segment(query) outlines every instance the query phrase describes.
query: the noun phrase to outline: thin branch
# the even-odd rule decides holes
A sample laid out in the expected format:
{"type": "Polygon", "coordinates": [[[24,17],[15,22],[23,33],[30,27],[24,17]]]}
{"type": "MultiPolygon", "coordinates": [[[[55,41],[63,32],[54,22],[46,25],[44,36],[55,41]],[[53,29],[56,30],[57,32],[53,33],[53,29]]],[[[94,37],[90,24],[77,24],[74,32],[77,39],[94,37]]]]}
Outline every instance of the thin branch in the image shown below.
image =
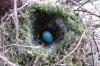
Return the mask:
{"type": "MultiPolygon", "coordinates": [[[[2,42],[2,46],[4,46],[6,38],[5,40],[6,37],[5,36],[6,32],[5,31],[5,25],[4,20],[7,16],[7,14],[5,14],[1,19],[2,26],[1,27],[3,31],[2,34],[3,35],[2,39],[3,37],[2,42]]],[[[4,53],[4,48],[2,50],[4,53]]]]}
{"type": "Polygon", "coordinates": [[[28,0],[24,3],[26,4],[24,4],[19,8],[16,10],[18,11],[22,9],[26,6],[30,4],[31,3],[38,4],[40,4],[44,3],[37,0],[28,0]]]}
{"type": "Polygon", "coordinates": [[[98,45],[94,36],[94,31],[92,35],[91,35],[94,42],[97,48],[97,51],[99,55],[99,49],[98,45]]]}
{"type": "MultiPolygon", "coordinates": [[[[80,6],[82,6],[88,3],[90,0],[88,0],[85,2],[80,6]]],[[[77,10],[81,8],[80,7],[78,8],[77,9],[77,10]]]]}
{"type": "Polygon", "coordinates": [[[76,1],[71,0],[75,5],[82,9],[83,10],[75,10],[77,11],[81,11],[86,12],[92,15],[94,15],[99,18],[100,18],[100,15],[98,15],[89,11],[88,10],[83,8],[82,6],[75,2],[76,1]]]}
{"type": "Polygon", "coordinates": [[[17,2],[16,4],[17,0],[14,0],[14,20],[16,31],[16,44],[18,47],[19,41],[18,43],[19,32],[18,29],[19,31],[18,26],[19,22],[17,12],[17,2]]]}
{"type": "Polygon", "coordinates": [[[89,11],[85,9],[81,9],[83,10],[73,10],[75,11],[79,11],[89,13],[91,15],[93,15],[99,18],[100,18],[100,15],[98,15],[89,11]]]}
{"type": "Polygon", "coordinates": [[[90,44],[92,56],[92,66],[94,66],[94,55],[92,47],[93,49],[92,44],[92,43],[90,44]]]}
{"type": "MultiPolygon", "coordinates": [[[[29,48],[39,48],[43,46],[44,45],[36,46],[31,46],[19,45],[21,44],[17,45],[20,47],[29,48]]],[[[3,48],[9,47],[16,46],[16,44],[10,44],[12,45],[7,45],[2,47],[1,45],[0,48],[0,49],[3,48]]]]}

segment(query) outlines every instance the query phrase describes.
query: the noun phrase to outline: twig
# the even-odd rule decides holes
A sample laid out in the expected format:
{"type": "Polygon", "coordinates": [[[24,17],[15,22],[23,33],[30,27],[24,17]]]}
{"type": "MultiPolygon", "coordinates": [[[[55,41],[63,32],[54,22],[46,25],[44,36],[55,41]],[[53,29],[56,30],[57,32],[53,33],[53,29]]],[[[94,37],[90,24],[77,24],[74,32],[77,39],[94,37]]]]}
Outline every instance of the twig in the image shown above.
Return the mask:
{"type": "Polygon", "coordinates": [[[8,52],[11,48],[9,48],[7,49],[2,53],[4,54],[8,52]]]}
{"type": "MultiPolygon", "coordinates": [[[[2,31],[3,37],[2,36],[3,39],[2,40],[3,44],[2,44],[4,47],[5,41],[5,30],[4,19],[6,18],[7,14],[5,14],[4,17],[1,18],[1,20],[3,32],[2,31]]],[[[4,48],[3,47],[3,52],[4,52],[4,48]]]]}
{"type": "Polygon", "coordinates": [[[61,62],[66,58],[68,57],[75,52],[80,45],[83,38],[85,34],[85,31],[84,31],[76,47],[76,48],[67,55],[63,57],[64,58],[57,63],[57,64],[61,62]]]}
{"type": "Polygon", "coordinates": [[[27,0],[24,5],[17,9],[18,10],[20,10],[26,6],[30,1],[31,0],[27,0]]]}
{"type": "Polygon", "coordinates": [[[17,47],[19,43],[18,40],[19,35],[18,26],[19,22],[17,14],[17,2],[16,4],[17,0],[14,0],[14,20],[16,31],[16,43],[17,47]]]}
{"type": "Polygon", "coordinates": [[[87,9],[84,9],[80,10],[73,10],[76,11],[80,11],[88,13],[97,17],[100,18],[100,15],[98,15],[89,11],[85,10],[87,9]]]}
{"type": "Polygon", "coordinates": [[[19,8],[16,10],[18,11],[22,9],[26,6],[30,4],[28,3],[40,4],[44,3],[37,0],[28,0],[24,3],[26,4],[24,4],[19,8]]]}
{"type": "MultiPolygon", "coordinates": [[[[94,29],[90,29],[87,25],[88,23],[87,20],[88,21],[85,16],[86,15],[84,15],[85,21],[86,19],[86,28],[88,32],[92,37],[92,41],[93,39],[93,34],[92,36],[93,30],[94,29]]],[[[94,59],[93,51],[92,47],[93,49],[91,40],[89,40],[90,44],[90,47],[92,55],[92,65],[90,66],[94,66],[94,59]]],[[[83,13],[84,14],[84,11],[83,13]]],[[[89,36],[88,37],[89,39],[89,36]]]]}
{"type": "MultiPolygon", "coordinates": [[[[80,6],[82,6],[88,3],[90,0],[88,0],[85,2],[80,6]]],[[[78,8],[77,9],[77,10],[81,8],[80,7],[78,8]]]]}
{"type": "Polygon", "coordinates": [[[94,66],[94,55],[92,47],[93,49],[92,44],[92,43],[90,44],[92,56],[92,66],[94,66]]]}
{"type": "Polygon", "coordinates": [[[74,10],[77,11],[81,11],[86,12],[92,15],[96,15],[95,16],[100,18],[100,15],[98,15],[89,11],[88,10],[83,8],[82,6],[75,2],[76,1],[71,0],[75,5],[82,9],[83,10],[74,10]]]}
{"type": "MultiPolygon", "coordinates": [[[[44,45],[36,46],[28,46],[22,45],[18,45],[19,47],[30,48],[39,48],[43,46],[44,45]]],[[[3,48],[9,47],[16,46],[16,44],[10,44],[12,45],[7,45],[2,47],[1,45],[0,48],[0,49],[3,48]]]]}
{"type": "Polygon", "coordinates": [[[93,31],[93,35],[91,35],[94,42],[97,48],[97,52],[99,53],[99,49],[98,45],[94,36],[94,32],[93,31]]]}
{"type": "MultiPolygon", "coordinates": [[[[82,6],[83,6],[91,0],[88,0],[81,5],[82,6]]],[[[80,9],[80,7],[76,9],[76,11],[80,9]]],[[[78,13],[79,15],[79,10],[78,13]]],[[[74,11],[75,11],[75,10],[74,9],[74,11]]]]}
{"type": "Polygon", "coordinates": [[[8,64],[10,66],[17,66],[17,65],[9,61],[6,57],[1,55],[1,52],[0,54],[0,59],[4,61],[4,63],[5,61],[7,65],[8,64]]]}

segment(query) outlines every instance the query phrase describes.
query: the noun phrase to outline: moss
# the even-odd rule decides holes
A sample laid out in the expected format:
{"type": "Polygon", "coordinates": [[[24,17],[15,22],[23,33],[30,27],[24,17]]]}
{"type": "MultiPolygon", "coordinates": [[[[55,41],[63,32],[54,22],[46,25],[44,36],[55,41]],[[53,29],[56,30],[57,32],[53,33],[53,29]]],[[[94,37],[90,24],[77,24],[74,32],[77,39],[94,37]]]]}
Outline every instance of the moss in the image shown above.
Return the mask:
{"type": "Polygon", "coordinates": [[[39,5],[34,5],[34,3],[31,7],[30,5],[27,10],[29,10],[29,13],[36,12],[34,11],[38,12],[37,11],[41,12],[45,12],[49,14],[54,14],[55,16],[59,16],[65,18],[66,20],[66,26],[68,30],[68,31],[72,31],[76,33],[74,34],[78,34],[81,35],[83,31],[83,28],[81,23],[80,25],[80,21],[78,17],[73,14],[75,13],[71,13],[73,12],[69,10],[64,8],[63,6],[59,5],[53,5],[49,3],[50,4],[41,4],[43,5],[39,4],[41,5],[37,4],[39,5]]]}
{"type": "Polygon", "coordinates": [[[23,56],[19,55],[14,48],[10,50],[11,55],[11,59],[12,58],[14,63],[19,64],[23,62],[23,56]]]}
{"type": "Polygon", "coordinates": [[[68,37],[67,38],[66,35],[62,41],[58,43],[57,49],[59,50],[59,48],[65,48],[70,42],[68,38],[68,37]]]}
{"type": "Polygon", "coordinates": [[[51,53],[48,57],[49,63],[52,64],[50,63],[55,63],[55,54],[53,54],[51,53]]]}
{"type": "MultiPolygon", "coordinates": [[[[30,56],[26,54],[24,53],[26,52],[20,53],[14,48],[13,47],[10,51],[12,62],[16,63],[18,66],[25,66],[25,65],[30,63],[32,61],[33,57],[33,56],[30,56]]],[[[36,56],[34,56],[34,57],[35,57],[36,56]]]]}
{"type": "MultiPolygon", "coordinates": [[[[50,3],[48,4],[49,3],[45,4],[46,3],[42,4],[32,4],[26,7],[22,10],[21,9],[20,15],[21,13],[21,17],[19,18],[20,22],[19,26],[19,30],[21,34],[21,36],[25,38],[24,41],[24,45],[32,46],[35,47],[35,44],[37,44],[37,41],[33,39],[34,35],[34,30],[32,28],[32,22],[33,22],[39,17],[36,17],[36,13],[37,15],[38,13],[44,15],[44,13],[48,14],[49,15],[53,15],[50,17],[59,17],[64,19],[65,23],[66,30],[65,34],[67,34],[66,32],[71,32],[69,31],[76,33],[74,34],[80,35],[82,34],[84,29],[83,28],[79,18],[76,16],[74,14],[69,8],[64,8],[63,6],[56,4],[55,5],[50,3]]],[[[43,53],[48,53],[48,49],[42,48],[43,49],[39,48],[35,49],[32,48],[31,50],[33,50],[35,54],[36,53],[38,55],[45,54],[43,53]]],[[[69,38],[65,37],[67,38],[64,37],[61,41],[56,44],[60,47],[59,48],[62,46],[66,46],[67,43],[68,45],[70,41],[69,38]]],[[[41,18],[42,20],[42,17],[41,18]]]]}

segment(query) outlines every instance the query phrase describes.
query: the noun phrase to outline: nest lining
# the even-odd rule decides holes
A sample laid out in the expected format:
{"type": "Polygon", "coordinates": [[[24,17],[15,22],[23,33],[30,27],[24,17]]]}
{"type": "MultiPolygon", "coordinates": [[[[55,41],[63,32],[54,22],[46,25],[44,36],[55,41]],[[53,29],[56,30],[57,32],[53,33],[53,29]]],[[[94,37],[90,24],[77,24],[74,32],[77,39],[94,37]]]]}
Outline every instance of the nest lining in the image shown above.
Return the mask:
{"type": "MultiPolygon", "coordinates": [[[[35,11],[34,14],[30,15],[33,16],[34,15],[36,19],[34,20],[33,21],[31,25],[32,25],[33,35],[34,36],[33,39],[35,39],[36,42],[41,45],[42,44],[44,44],[44,46],[48,46],[52,44],[48,44],[47,42],[43,41],[42,37],[42,33],[45,31],[49,31],[53,34],[53,38],[54,40],[52,41],[56,43],[59,42],[64,38],[64,34],[65,34],[64,30],[67,30],[62,27],[65,26],[64,21],[61,17],[56,16],[53,14],[49,14],[45,12],[41,12],[35,11]]],[[[31,20],[32,22],[32,19],[31,20]]]]}

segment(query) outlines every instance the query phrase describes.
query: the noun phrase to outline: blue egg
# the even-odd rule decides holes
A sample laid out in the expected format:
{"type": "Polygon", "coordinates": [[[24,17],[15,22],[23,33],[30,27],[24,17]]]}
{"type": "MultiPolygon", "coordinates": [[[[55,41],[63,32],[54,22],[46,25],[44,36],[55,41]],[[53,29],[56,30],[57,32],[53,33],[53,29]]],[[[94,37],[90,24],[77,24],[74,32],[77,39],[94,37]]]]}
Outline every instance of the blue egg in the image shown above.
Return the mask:
{"type": "Polygon", "coordinates": [[[53,37],[52,33],[48,31],[44,31],[42,34],[42,38],[45,42],[50,43],[54,42],[53,41],[53,37]]]}

